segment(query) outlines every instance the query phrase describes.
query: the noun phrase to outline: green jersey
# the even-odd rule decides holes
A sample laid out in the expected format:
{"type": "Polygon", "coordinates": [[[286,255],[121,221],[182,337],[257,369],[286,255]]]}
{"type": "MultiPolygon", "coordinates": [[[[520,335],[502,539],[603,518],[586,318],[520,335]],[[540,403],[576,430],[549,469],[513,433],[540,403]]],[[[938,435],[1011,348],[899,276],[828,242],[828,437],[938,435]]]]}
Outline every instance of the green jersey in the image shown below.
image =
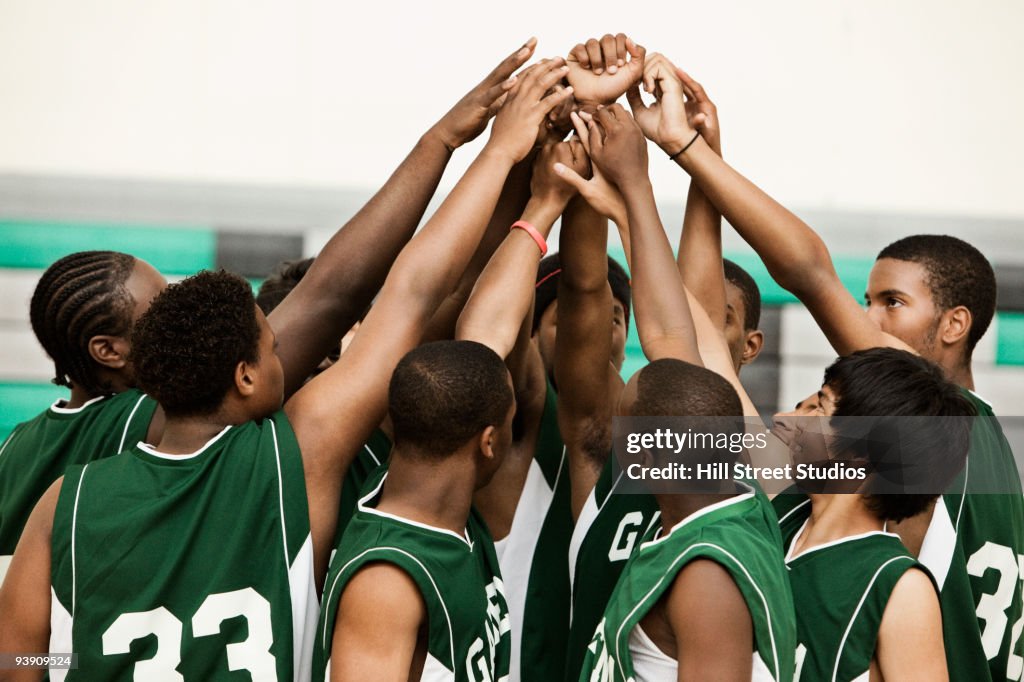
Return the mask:
{"type": "Polygon", "coordinates": [[[51,672],[52,679],[85,680],[151,680],[192,682],[235,679],[245,669],[253,680],[309,679],[317,606],[303,465],[295,436],[283,411],[270,418],[227,428],[192,455],[169,456],[141,443],[119,455],[69,469],[63,483],[54,518],[51,577],[53,593],[50,651],[77,651],[78,669],[51,672]]]}
{"type": "Polygon", "coordinates": [[[508,602],[511,625],[512,658],[508,682],[559,679],[564,671],[569,626],[570,588],[567,555],[573,527],[571,508],[571,492],[565,450],[557,424],[557,396],[549,383],[532,463],[517,504],[509,535],[495,545],[508,602]]]}
{"type": "Polygon", "coordinates": [[[325,585],[323,605],[316,634],[312,679],[319,681],[329,678],[331,649],[338,606],[346,585],[359,570],[371,563],[387,562],[400,568],[415,581],[427,609],[427,652],[421,679],[460,682],[498,682],[507,678],[510,660],[510,624],[503,586],[492,542],[484,524],[473,511],[463,535],[382,512],[376,509],[387,474],[382,468],[369,481],[331,565],[325,585]]]}
{"type": "Polygon", "coordinates": [[[337,547],[348,523],[354,515],[360,494],[367,481],[378,468],[387,462],[392,446],[390,439],[382,430],[376,429],[358,453],[350,465],[343,480],[339,504],[339,518],[333,546],[337,547]]]}
{"type": "Polygon", "coordinates": [[[810,500],[793,504],[796,495],[787,495],[790,507],[784,512],[776,506],[781,525],[797,621],[796,682],[821,680],[867,682],[883,614],[894,586],[908,569],[917,568],[931,575],[906,549],[897,535],[881,531],[875,531],[845,538],[808,549],[794,557],[793,548],[810,514],[810,500]]]}
{"type": "Polygon", "coordinates": [[[956,657],[961,661],[987,660],[991,678],[985,677],[977,665],[971,665],[972,680],[990,679],[994,682],[1024,679],[1024,518],[1024,497],[1021,492],[1020,477],[1011,450],[989,404],[971,392],[962,388],[963,393],[975,407],[980,418],[975,420],[971,433],[970,451],[964,471],[936,507],[920,558],[935,574],[943,593],[944,611],[947,591],[957,600],[961,612],[971,606],[977,620],[961,617],[952,624],[959,628],[952,640],[965,649],[956,657]],[[1006,488],[1013,485],[1011,494],[989,494],[981,491],[1006,488]]]}
{"type": "Polygon", "coordinates": [[[571,682],[579,680],[585,654],[617,581],[638,540],[652,528],[660,515],[655,498],[648,494],[614,494],[624,474],[614,455],[610,453],[594,489],[589,496],[573,531],[569,552],[569,567],[572,590],[572,606],[565,680],[571,682]]]}
{"type": "Polygon", "coordinates": [[[157,403],[137,390],[128,390],[120,394],[98,397],[75,409],[62,408],[60,400],[33,420],[18,424],[0,449],[0,582],[26,522],[35,505],[52,483],[63,475],[68,466],[85,464],[100,458],[111,456],[145,438],[157,403]]]}
{"type": "Polygon", "coordinates": [[[666,596],[679,572],[690,562],[700,558],[715,561],[728,571],[740,590],[751,616],[754,636],[752,680],[792,681],[794,672],[794,653],[796,649],[796,621],[774,514],[766,499],[752,491],[702,509],[683,520],[662,536],[660,526],[649,531],[626,565],[588,648],[580,682],[631,682],[635,680],[676,679],[674,662],[649,643],[639,623],[657,602],[666,596]],[[649,657],[665,659],[667,665],[645,662],[649,657]]]}

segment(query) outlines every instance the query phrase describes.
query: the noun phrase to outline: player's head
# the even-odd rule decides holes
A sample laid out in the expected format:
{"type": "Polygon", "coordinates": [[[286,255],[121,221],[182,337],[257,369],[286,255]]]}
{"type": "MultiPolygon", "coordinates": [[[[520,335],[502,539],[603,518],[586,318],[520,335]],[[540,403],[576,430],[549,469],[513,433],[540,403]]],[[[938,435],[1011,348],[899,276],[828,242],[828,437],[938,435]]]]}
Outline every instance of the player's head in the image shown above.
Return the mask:
{"type": "Polygon", "coordinates": [[[30,320],[36,337],[55,364],[54,384],[81,387],[92,396],[112,392],[133,385],[132,372],[128,359],[131,327],[166,284],[166,280],[149,264],[130,255],[112,251],[87,251],[70,254],[58,260],[44,272],[33,293],[30,306],[30,320]]]}
{"type": "Polygon", "coordinates": [[[761,298],[759,289],[753,278],[742,267],[727,259],[723,259],[726,288],[726,316],[725,335],[736,372],[739,372],[741,367],[754,361],[763,349],[764,335],[759,329],[761,310],[761,298]]]}
{"type": "MultiPolygon", "coordinates": [[[[633,375],[623,391],[619,402],[619,415],[636,417],[686,417],[685,427],[694,433],[711,434],[724,434],[731,440],[744,432],[743,407],[737,392],[730,383],[713,371],[676,359],[666,358],[651,362],[633,375]]],[[[676,462],[695,465],[736,462],[740,450],[708,446],[696,446],[674,454],[654,453],[653,465],[658,466],[676,462]]]]}
{"type": "MultiPolygon", "coordinates": [[[[559,277],[562,271],[559,254],[555,253],[542,259],[539,264],[536,285],[532,332],[537,341],[548,377],[553,383],[554,373],[555,340],[557,329],[557,294],[559,277]]],[[[612,294],[612,350],[611,361],[617,369],[621,369],[625,356],[625,345],[629,327],[631,300],[631,289],[629,277],[623,268],[616,260],[608,256],[608,279],[612,294]]]]}
{"type": "Polygon", "coordinates": [[[902,340],[924,356],[948,368],[969,364],[974,347],[987,329],[993,317],[996,303],[996,282],[992,266],[976,248],[956,237],[937,235],[915,235],[898,240],[881,251],[871,271],[866,298],[869,316],[886,332],[902,340]]]}
{"type": "Polygon", "coordinates": [[[777,415],[775,433],[791,444],[798,442],[807,450],[818,449],[806,434],[817,429],[793,416],[828,417],[827,438],[819,440],[829,459],[862,462],[871,475],[865,487],[861,488],[868,506],[879,518],[898,521],[924,511],[963,467],[969,443],[970,423],[974,410],[957,386],[948,380],[940,367],[919,356],[893,348],[876,348],[856,352],[838,359],[826,369],[823,384],[816,396],[802,401],[794,412],[777,415]],[[894,489],[885,483],[894,481],[914,490],[935,491],[921,494],[871,494],[872,490],[894,489]],[[907,417],[942,417],[924,423],[907,417]]]}
{"type": "Polygon", "coordinates": [[[204,271],[169,287],[154,299],[149,310],[137,321],[132,338],[132,356],[139,386],[156,400],[170,417],[190,417],[215,415],[225,423],[238,423],[267,416],[280,407],[283,399],[283,371],[275,350],[275,337],[263,314],[256,305],[250,286],[242,277],[226,272],[204,271]]]}
{"type": "Polygon", "coordinates": [[[471,455],[476,465],[478,485],[484,485],[498,468],[512,442],[512,422],[515,405],[511,377],[502,359],[488,347],[474,341],[439,341],[421,345],[405,355],[395,368],[389,384],[389,413],[393,428],[396,451],[405,456],[443,460],[460,453],[471,455]]]}
{"type": "Polygon", "coordinates": [[[308,271],[314,260],[312,257],[300,260],[286,260],[279,263],[261,285],[256,296],[256,302],[265,315],[269,315],[299,283],[308,271]]]}

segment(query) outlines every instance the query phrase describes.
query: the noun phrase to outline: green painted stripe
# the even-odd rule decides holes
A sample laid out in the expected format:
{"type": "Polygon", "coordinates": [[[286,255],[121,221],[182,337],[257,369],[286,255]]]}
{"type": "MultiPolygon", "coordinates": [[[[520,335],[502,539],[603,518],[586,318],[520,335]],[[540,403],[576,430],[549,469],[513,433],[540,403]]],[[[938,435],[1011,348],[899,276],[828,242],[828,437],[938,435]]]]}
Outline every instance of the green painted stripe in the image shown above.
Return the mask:
{"type": "Polygon", "coordinates": [[[56,400],[68,397],[69,393],[68,389],[47,383],[0,382],[0,442],[6,439],[13,428],[18,424],[34,417],[47,408],[56,400]]]}
{"type": "Polygon", "coordinates": [[[216,232],[209,227],[90,223],[64,223],[60,222],[0,220],[0,267],[44,269],[63,256],[73,252],[87,250],[115,250],[125,252],[147,261],[164,274],[192,274],[202,269],[215,267],[216,232]]]}
{"type": "Polygon", "coordinates": [[[996,359],[996,365],[1011,365],[1024,366],[1024,313],[1012,312],[1003,312],[997,314],[996,327],[997,336],[996,359]]]}

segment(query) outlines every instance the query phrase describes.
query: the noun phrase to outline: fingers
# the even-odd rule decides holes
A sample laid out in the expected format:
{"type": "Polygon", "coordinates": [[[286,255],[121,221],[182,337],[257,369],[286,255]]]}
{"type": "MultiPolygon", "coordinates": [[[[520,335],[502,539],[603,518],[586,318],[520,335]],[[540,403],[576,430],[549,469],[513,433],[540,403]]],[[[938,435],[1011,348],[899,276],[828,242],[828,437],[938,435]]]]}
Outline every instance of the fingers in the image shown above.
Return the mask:
{"type": "Polygon", "coordinates": [[[572,97],[573,88],[570,86],[565,88],[552,90],[552,92],[540,100],[540,107],[546,112],[551,111],[572,97]]]}
{"type": "Polygon", "coordinates": [[[575,61],[581,65],[585,69],[590,69],[592,65],[585,45],[581,44],[577,44],[570,52],[568,57],[568,61],[575,61]]]}
{"type": "Polygon", "coordinates": [[[531,57],[538,41],[535,37],[531,37],[526,43],[515,52],[503,60],[489,75],[485,80],[485,83],[492,84],[499,83],[511,77],[515,72],[519,68],[531,57]]]}
{"type": "Polygon", "coordinates": [[[626,47],[628,38],[622,33],[620,33],[615,36],[616,46],[616,54],[617,58],[616,63],[620,67],[625,65],[628,53],[626,47]]]}
{"type": "Polygon", "coordinates": [[[590,151],[589,130],[586,122],[583,118],[582,115],[572,111],[570,118],[577,133],[579,140],[587,154],[589,155],[590,151]]]}
{"type": "Polygon", "coordinates": [[[643,102],[638,85],[633,85],[626,93],[626,99],[635,118],[639,112],[648,110],[647,105],[643,102]]]}
{"type": "Polygon", "coordinates": [[[646,49],[642,46],[637,44],[628,37],[625,41],[625,48],[630,58],[629,66],[633,69],[635,73],[639,73],[639,69],[642,69],[645,63],[646,53],[646,49]]]}
{"type": "Polygon", "coordinates": [[[710,99],[702,85],[680,68],[674,67],[675,74],[683,85],[692,95],[695,100],[701,102],[710,102],[710,99]]]}
{"type": "MultiPolygon", "coordinates": [[[[520,78],[519,88],[523,95],[534,101],[540,100],[543,94],[553,87],[566,73],[568,69],[565,65],[564,59],[558,57],[553,59],[543,61],[539,63],[527,74],[520,78]]],[[[563,95],[565,91],[572,92],[570,87],[556,94],[563,95]]]]}
{"type": "Polygon", "coordinates": [[[584,178],[572,168],[560,162],[554,164],[553,169],[556,174],[564,181],[571,186],[578,192],[582,194],[587,191],[587,179],[584,178]]]}
{"type": "Polygon", "coordinates": [[[613,74],[617,72],[618,68],[618,59],[616,39],[612,34],[606,34],[600,40],[603,62],[609,74],[613,74]]]}
{"type": "Polygon", "coordinates": [[[604,70],[604,64],[602,56],[600,43],[595,39],[590,39],[586,42],[585,47],[590,63],[591,69],[595,75],[600,75],[604,70]]]}

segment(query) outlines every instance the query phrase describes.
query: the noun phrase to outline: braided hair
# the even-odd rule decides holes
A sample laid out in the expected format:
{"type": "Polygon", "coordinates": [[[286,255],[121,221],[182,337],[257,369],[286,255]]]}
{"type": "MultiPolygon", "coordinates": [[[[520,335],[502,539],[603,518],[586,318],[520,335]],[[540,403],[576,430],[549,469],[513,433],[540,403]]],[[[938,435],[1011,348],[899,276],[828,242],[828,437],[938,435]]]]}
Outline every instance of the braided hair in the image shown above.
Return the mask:
{"type": "Polygon", "coordinates": [[[67,387],[80,386],[93,395],[109,392],[111,388],[98,378],[98,367],[88,351],[89,340],[96,335],[126,336],[130,328],[133,301],[125,285],[136,263],[133,256],[115,251],[84,251],[68,255],[58,260],[45,271],[35,289],[30,303],[30,320],[35,335],[54,363],[56,373],[52,383],[67,387]]]}

